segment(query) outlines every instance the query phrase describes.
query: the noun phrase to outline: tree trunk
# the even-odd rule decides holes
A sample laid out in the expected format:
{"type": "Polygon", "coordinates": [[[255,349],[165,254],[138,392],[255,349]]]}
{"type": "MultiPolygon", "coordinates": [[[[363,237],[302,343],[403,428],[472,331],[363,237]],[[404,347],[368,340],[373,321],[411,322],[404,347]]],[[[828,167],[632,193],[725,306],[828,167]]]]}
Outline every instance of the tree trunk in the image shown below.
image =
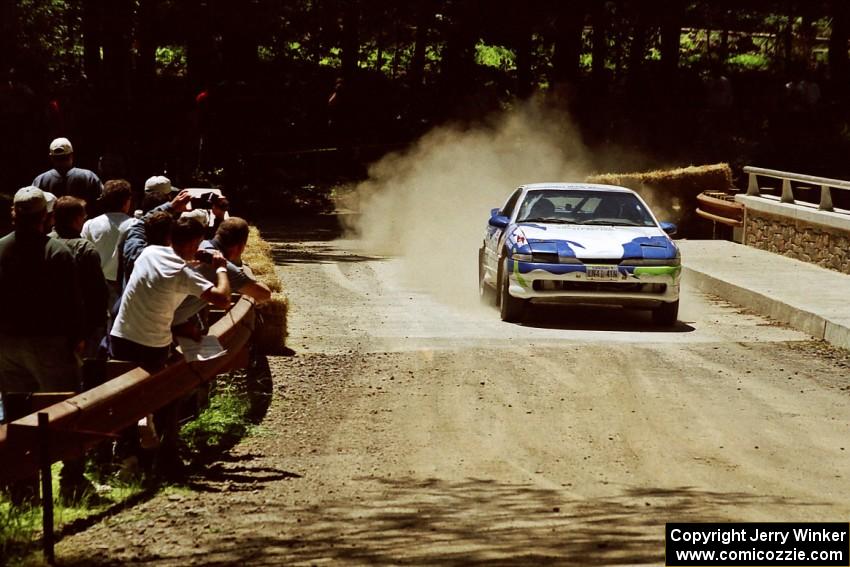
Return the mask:
{"type": "Polygon", "coordinates": [[[375,33],[376,49],[376,54],[375,71],[379,73],[381,72],[383,66],[384,46],[383,22],[382,22],[380,17],[378,17],[378,25],[375,33]]]}
{"type": "Polygon", "coordinates": [[[221,0],[215,4],[217,29],[221,30],[222,36],[222,52],[225,77],[235,81],[252,77],[255,73],[258,61],[257,50],[257,37],[256,33],[257,25],[256,3],[252,1],[240,0],[221,0]]]}
{"type": "Polygon", "coordinates": [[[154,83],[156,64],[156,39],[155,35],[157,6],[159,0],[140,0],[139,7],[137,35],[136,84],[136,90],[140,95],[144,96],[151,92],[154,83]]]}
{"type": "Polygon", "coordinates": [[[101,86],[102,74],[102,65],[100,49],[102,44],[102,30],[103,4],[102,0],[84,0],[82,26],[84,51],[83,56],[83,66],[84,72],[90,84],[97,88],[101,86]]]}
{"type": "Polygon", "coordinates": [[[632,40],[630,47],[629,54],[628,73],[633,81],[639,81],[642,75],[644,61],[646,57],[647,45],[647,29],[645,16],[645,12],[639,7],[633,14],[634,22],[632,40]]]}
{"type": "Polygon", "coordinates": [[[594,0],[592,17],[593,31],[592,60],[592,74],[593,82],[598,86],[604,84],[606,72],[606,61],[608,50],[607,39],[608,17],[604,0],[594,0]]]}
{"type": "Polygon", "coordinates": [[[580,68],[580,61],[586,6],[584,1],[578,2],[559,2],[555,25],[557,36],[555,40],[553,62],[553,77],[556,82],[572,82],[578,77],[580,68]]]}
{"type": "Polygon", "coordinates": [[[432,4],[430,0],[420,0],[417,4],[415,44],[409,70],[410,85],[415,88],[422,85],[424,76],[425,55],[428,41],[428,34],[434,13],[432,4]]]}
{"type": "Polygon", "coordinates": [[[664,78],[668,81],[674,81],[677,74],[680,56],[681,29],[684,12],[684,4],[682,0],[667,0],[662,7],[661,42],[661,67],[664,78]]]}
{"type": "Polygon", "coordinates": [[[520,98],[524,98],[529,96],[533,90],[532,79],[532,25],[527,13],[523,10],[518,16],[515,22],[515,44],[517,75],[517,93],[520,98]]]}
{"type": "Polygon", "coordinates": [[[349,0],[345,5],[343,13],[342,45],[341,62],[341,70],[343,79],[348,82],[350,87],[358,66],[360,45],[359,40],[360,7],[358,0],[349,0]]]}
{"type": "Polygon", "coordinates": [[[103,20],[103,86],[106,93],[115,101],[119,103],[127,101],[129,93],[130,48],[131,46],[130,33],[132,26],[133,4],[132,0],[110,0],[104,3],[103,20]]]}
{"type": "Polygon", "coordinates": [[[829,52],[828,57],[830,72],[830,78],[837,91],[841,93],[846,93],[848,89],[848,82],[850,82],[850,60],[848,56],[848,37],[850,37],[850,7],[845,0],[832,0],[832,28],[829,43],[829,52]]]}
{"type": "Polygon", "coordinates": [[[215,46],[213,38],[213,15],[211,3],[200,0],[192,0],[187,10],[193,24],[188,27],[187,50],[187,62],[189,81],[193,88],[197,90],[202,88],[209,87],[212,80],[212,71],[214,67],[215,51],[215,46]]]}
{"type": "Polygon", "coordinates": [[[786,13],[786,24],[783,31],[783,49],[784,61],[786,72],[791,71],[793,60],[793,27],[795,18],[795,14],[793,0],[787,0],[786,13]]]}
{"type": "Polygon", "coordinates": [[[0,78],[5,79],[9,76],[9,71],[17,65],[17,41],[16,43],[18,25],[17,20],[17,0],[0,0],[0,33],[2,33],[2,37],[0,37],[0,78]]]}

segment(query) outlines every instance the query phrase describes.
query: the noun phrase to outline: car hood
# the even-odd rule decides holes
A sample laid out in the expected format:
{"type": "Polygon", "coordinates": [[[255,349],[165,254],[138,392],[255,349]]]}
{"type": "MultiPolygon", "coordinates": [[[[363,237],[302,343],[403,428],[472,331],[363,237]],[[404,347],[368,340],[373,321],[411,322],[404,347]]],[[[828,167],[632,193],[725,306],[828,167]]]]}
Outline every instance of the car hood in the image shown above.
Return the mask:
{"type": "Polygon", "coordinates": [[[574,257],[580,259],[617,259],[632,258],[659,259],[676,258],[678,251],[672,240],[658,227],[616,227],[600,225],[574,225],[531,223],[521,223],[513,227],[508,239],[509,248],[518,252],[533,253],[557,253],[559,257],[574,257]]]}

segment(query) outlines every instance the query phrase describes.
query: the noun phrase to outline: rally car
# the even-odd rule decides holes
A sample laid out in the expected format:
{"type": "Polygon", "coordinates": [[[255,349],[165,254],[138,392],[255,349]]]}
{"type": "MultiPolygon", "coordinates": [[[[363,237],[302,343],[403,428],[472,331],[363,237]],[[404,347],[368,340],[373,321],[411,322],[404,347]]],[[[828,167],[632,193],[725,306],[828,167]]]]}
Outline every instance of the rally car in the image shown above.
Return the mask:
{"type": "Polygon", "coordinates": [[[670,237],[677,229],[672,223],[659,223],[640,196],[630,189],[609,185],[566,183],[526,184],[515,190],[502,207],[493,209],[479,254],[479,292],[483,300],[496,300],[504,321],[519,321],[528,302],[545,303],[611,304],[652,310],[653,321],[662,325],[674,325],[678,316],[681,263],[679,249],[670,237]]]}

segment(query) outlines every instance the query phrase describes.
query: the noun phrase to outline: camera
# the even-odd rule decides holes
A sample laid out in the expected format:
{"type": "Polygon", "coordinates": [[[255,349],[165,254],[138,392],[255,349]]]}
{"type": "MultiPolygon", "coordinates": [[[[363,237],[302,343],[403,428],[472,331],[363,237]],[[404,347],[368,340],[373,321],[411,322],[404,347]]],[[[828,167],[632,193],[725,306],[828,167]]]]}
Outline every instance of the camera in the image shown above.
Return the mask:
{"type": "Polygon", "coordinates": [[[197,250],[195,253],[195,259],[203,263],[207,264],[211,264],[213,260],[213,255],[211,251],[205,250],[197,250]]]}
{"type": "Polygon", "coordinates": [[[190,202],[192,209],[203,209],[208,210],[212,208],[222,197],[212,192],[205,193],[197,197],[193,197],[190,202]]]}

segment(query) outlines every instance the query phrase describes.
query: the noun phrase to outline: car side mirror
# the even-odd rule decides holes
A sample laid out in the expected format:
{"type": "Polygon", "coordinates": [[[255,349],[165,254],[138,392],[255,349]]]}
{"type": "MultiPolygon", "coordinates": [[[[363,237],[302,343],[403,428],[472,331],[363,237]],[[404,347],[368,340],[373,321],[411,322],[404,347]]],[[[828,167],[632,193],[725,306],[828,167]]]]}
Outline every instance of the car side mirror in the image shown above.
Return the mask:
{"type": "Polygon", "coordinates": [[[489,219],[489,225],[494,227],[503,229],[507,227],[509,223],[509,218],[505,216],[501,215],[495,215],[489,219]]]}
{"type": "Polygon", "coordinates": [[[491,226],[498,228],[505,228],[509,223],[509,218],[501,214],[501,210],[498,208],[493,208],[490,212],[491,217],[488,223],[491,226]]]}
{"type": "Polygon", "coordinates": [[[667,234],[671,236],[677,234],[677,228],[676,224],[670,222],[662,221],[660,224],[661,229],[667,234]]]}

